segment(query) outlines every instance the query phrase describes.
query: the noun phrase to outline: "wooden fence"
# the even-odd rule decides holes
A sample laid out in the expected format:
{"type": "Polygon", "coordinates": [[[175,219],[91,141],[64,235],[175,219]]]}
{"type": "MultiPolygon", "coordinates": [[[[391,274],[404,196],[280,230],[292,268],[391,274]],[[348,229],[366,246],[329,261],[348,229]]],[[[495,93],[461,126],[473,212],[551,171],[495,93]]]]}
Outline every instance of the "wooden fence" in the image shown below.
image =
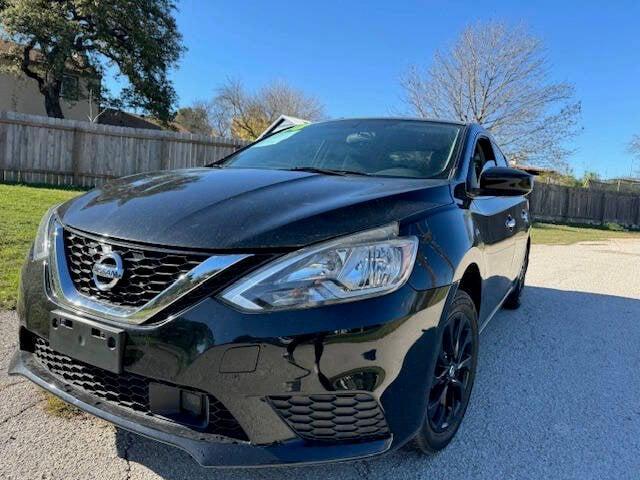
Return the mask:
{"type": "MultiPolygon", "coordinates": [[[[162,131],[109,126],[69,120],[64,120],[0,111],[0,180],[59,185],[75,185],[87,187],[103,184],[108,179],[140,172],[202,166],[228,155],[245,144],[236,140],[162,131]]],[[[537,183],[530,197],[531,213],[534,219],[542,221],[591,224],[617,223],[629,228],[640,228],[640,194],[568,187],[550,184],[537,183]]]]}
{"type": "Polygon", "coordinates": [[[640,195],[629,193],[570,187],[550,184],[536,183],[530,198],[531,215],[534,219],[540,221],[601,225],[608,223],[616,223],[628,228],[640,229],[640,195]]]}
{"type": "Polygon", "coordinates": [[[0,181],[10,181],[59,185],[75,185],[87,187],[103,184],[108,179],[140,172],[201,166],[219,159],[233,152],[245,143],[236,140],[164,131],[117,127],[70,120],[65,120],[1,111],[0,116],[0,181]]]}

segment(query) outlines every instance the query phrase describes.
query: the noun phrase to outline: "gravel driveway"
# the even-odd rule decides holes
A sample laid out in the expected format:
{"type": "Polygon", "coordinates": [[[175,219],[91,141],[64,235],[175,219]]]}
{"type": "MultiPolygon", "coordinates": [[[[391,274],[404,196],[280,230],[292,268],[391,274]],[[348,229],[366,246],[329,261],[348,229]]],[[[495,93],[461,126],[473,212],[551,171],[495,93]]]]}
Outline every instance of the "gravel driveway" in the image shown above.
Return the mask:
{"type": "Polygon", "coordinates": [[[371,461],[326,466],[251,470],[216,470],[200,468],[188,455],[176,449],[116,429],[101,421],[85,416],[69,420],[46,415],[40,390],[23,380],[5,375],[9,357],[15,347],[16,318],[14,312],[0,312],[0,478],[89,478],[174,479],[289,478],[294,479],[399,478],[452,479],[487,478],[631,478],[640,479],[640,241],[622,240],[564,246],[534,246],[524,303],[518,311],[500,311],[482,334],[478,375],[469,410],[456,439],[444,452],[428,459],[407,448],[371,461]]]}

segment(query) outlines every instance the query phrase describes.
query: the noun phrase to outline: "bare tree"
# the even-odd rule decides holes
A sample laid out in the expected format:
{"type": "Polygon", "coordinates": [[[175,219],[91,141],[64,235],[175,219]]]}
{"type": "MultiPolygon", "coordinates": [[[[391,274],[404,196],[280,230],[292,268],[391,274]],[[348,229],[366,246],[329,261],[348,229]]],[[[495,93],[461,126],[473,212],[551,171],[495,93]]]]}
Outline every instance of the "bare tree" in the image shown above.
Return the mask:
{"type": "Polygon", "coordinates": [[[630,173],[630,177],[636,177],[640,178],[640,134],[634,134],[631,139],[627,146],[627,151],[633,156],[631,164],[630,173]]]}
{"type": "Polygon", "coordinates": [[[105,101],[105,97],[100,98],[100,89],[92,86],[88,89],[87,98],[89,105],[89,112],[87,116],[88,121],[92,123],[98,123],[99,118],[106,112],[107,112],[108,108],[103,108],[101,105],[101,100],[105,101]]]}
{"type": "Polygon", "coordinates": [[[510,28],[500,23],[478,24],[466,28],[452,46],[444,51],[437,51],[430,66],[424,70],[412,65],[401,79],[405,103],[413,113],[422,117],[458,120],[465,122],[477,122],[492,132],[512,162],[549,164],[566,168],[566,158],[571,152],[565,144],[579,132],[578,120],[581,109],[581,103],[574,100],[574,87],[567,83],[555,83],[549,80],[549,66],[542,42],[521,27],[510,28]]]}
{"type": "Polygon", "coordinates": [[[210,122],[218,135],[225,136],[232,136],[244,139],[255,139],[274,121],[282,114],[310,120],[318,120],[324,118],[324,107],[316,98],[308,95],[282,81],[272,82],[254,93],[247,91],[239,79],[228,79],[217,91],[216,95],[208,107],[210,122]]]}

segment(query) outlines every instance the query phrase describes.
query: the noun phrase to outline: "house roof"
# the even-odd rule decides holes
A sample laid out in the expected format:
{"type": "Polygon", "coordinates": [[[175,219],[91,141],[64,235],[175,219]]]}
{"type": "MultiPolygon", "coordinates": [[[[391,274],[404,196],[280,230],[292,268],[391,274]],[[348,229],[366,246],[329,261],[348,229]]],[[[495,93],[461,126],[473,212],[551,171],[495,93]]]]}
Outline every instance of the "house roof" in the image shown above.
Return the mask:
{"type": "Polygon", "coordinates": [[[640,184],[640,178],[632,177],[619,177],[615,178],[607,179],[606,182],[612,183],[616,183],[621,182],[619,183],[636,184],[640,184]]]}
{"type": "Polygon", "coordinates": [[[98,123],[100,124],[124,127],[157,130],[161,130],[162,127],[148,119],[128,112],[111,108],[107,108],[102,112],[98,118],[98,123]]]}
{"type": "MultiPolygon", "coordinates": [[[[140,115],[112,108],[106,108],[97,119],[99,124],[133,128],[137,128],[155,130],[165,130],[167,128],[161,125],[159,121],[154,118],[140,115]]],[[[168,129],[180,133],[192,133],[183,126],[175,122],[169,122],[168,129]]]]}
{"type": "Polygon", "coordinates": [[[514,168],[522,170],[533,175],[549,174],[553,175],[555,174],[559,174],[559,172],[551,168],[535,166],[536,165],[532,165],[512,164],[514,168]]]}

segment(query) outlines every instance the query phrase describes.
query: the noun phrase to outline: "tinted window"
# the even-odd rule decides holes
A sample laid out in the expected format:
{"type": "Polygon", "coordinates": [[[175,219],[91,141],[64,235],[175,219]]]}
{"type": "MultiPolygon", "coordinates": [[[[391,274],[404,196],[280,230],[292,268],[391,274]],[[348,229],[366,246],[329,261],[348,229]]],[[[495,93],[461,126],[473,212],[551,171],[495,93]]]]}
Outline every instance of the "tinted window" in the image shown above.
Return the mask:
{"type": "Polygon", "coordinates": [[[497,166],[497,164],[492,146],[488,139],[484,138],[480,138],[476,144],[469,168],[470,169],[468,178],[471,187],[476,189],[479,185],[479,178],[481,173],[488,168],[497,166]]]}
{"type": "Polygon", "coordinates": [[[280,169],[314,168],[330,170],[358,172],[371,175],[419,178],[438,178],[447,174],[461,131],[461,126],[431,122],[400,120],[342,120],[296,127],[274,134],[228,159],[223,165],[227,168],[247,168],[280,169]]]}

